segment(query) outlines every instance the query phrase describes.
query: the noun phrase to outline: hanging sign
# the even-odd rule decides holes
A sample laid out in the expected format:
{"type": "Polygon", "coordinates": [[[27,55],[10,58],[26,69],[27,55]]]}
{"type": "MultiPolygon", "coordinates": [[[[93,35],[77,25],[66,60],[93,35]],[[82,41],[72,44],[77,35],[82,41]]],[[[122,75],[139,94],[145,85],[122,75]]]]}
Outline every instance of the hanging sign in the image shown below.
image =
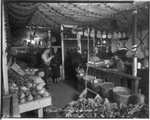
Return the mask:
{"type": "Polygon", "coordinates": [[[97,34],[97,38],[101,38],[102,36],[101,35],[101,31],[98,31],[97,34]]]}
{"type": "Polygon", "coordinates": [[[121,38],[122,36],[120,31],[118,34],[118,38],[121,38]]]}
{"type": "Polygon", "coordinates": [[[102,38],[106,38],[106,32],[104,30],[102,37],[102,38]]]}
{"type": "Polygon", "coordinates": [[[109,39],[112,38],[112,35],[109,31],[108,36],[109,39]]]}
{"type": "Polygon", "coordinates": [[[116,31],[115,33],[114,31],[113,38],[116,39],[118,35],[117,35],[116,31]]]}
{"type": "Polygon", "coordinates": [[[122,37],[125,38],[126,38],[126,34],[127,33],[123,32],[122,37]]]}
{"type": "Polygon", "coordinates": [[[95,37],[95,30],[93,29],[90,34],[90,37],[93,37],[91,38],[95,37]]]}

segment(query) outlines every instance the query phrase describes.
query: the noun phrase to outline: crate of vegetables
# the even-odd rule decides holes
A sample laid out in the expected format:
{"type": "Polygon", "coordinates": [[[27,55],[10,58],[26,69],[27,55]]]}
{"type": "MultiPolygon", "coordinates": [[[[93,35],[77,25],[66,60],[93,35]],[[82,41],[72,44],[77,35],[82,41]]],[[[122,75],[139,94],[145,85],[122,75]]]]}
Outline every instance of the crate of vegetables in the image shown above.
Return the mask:
{"type": "Polygon", "coordinates": [[[105,82],[101,84],[100,87],[101,93],[103,96],[103,97],[111,99],[112,97],[112,90],[115,86],[116,85],[112,82],[105,82]]]}
{"type": "Polygon", "coordinates": [[[117,103],[123,103],[127,104],[132,103],[132,97],[133,99],[132,95],[134,94],[133,91],[125,87],[117,86],[118,87],[114,87],[113,90],[113,100],[117,103]]]}

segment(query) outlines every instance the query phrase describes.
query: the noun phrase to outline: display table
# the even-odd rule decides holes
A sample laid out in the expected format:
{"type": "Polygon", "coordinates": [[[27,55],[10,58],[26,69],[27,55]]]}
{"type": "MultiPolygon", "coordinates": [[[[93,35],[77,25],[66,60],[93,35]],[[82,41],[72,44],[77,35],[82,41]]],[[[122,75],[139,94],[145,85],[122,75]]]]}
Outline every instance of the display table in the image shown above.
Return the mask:
{"type": "Polygon", "coordinates": [[[33,101],[24,103],[19,105],[19,109],[20,113],[23,113],[29,111],[36,110],[37,108],[38,112],[38,117],[43,117],[43,108],[48,106],[52,105],[52,100],[51,96],[43,98],[33,101]]]}
{"type": "Polygon", "coordinates": [[[96,76],[96,78],[104,79],[106,82],[113,82],[117,85],[123,86],[126,87],[130,88],[129,87],[127,83],[127,81],[130,81],[131,83],[131,89],[136,93],[138,92],[139,88],[139,81],[141,78],[127,74],[122,72],[118,72],[111,70],[110,70],[106,68],[98,67],[94,67],[90,66],[89,69],[88,74],[91,75],[96,76]]]}

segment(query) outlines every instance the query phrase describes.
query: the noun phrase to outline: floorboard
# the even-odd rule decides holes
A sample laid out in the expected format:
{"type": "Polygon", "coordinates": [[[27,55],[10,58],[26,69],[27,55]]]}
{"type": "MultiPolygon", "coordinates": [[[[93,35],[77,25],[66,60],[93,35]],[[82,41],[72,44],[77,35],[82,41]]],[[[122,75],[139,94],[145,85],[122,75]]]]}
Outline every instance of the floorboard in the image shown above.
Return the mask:
{"type": "MultiPolygon", "coordinates": [[[[62,108],[62,109],[66,107],[68,103],[69,103],[74,100],[77,100],[80,94],[80,93],[77,89],[75,80],[69,79],[65,80],[63,80],[59,81],[58,85],[57,83],[54,83],[51,81],[48,87],[47,91],[50,93],[51,93],[52,97],[52,102],[53,106],[56,106],[58,108],[62,108]]],[[[35,111],[30,111],[32,112],[29,112],[21,114],[21,117],[24,118],[36,118],[38,117],[35,111]]]]}

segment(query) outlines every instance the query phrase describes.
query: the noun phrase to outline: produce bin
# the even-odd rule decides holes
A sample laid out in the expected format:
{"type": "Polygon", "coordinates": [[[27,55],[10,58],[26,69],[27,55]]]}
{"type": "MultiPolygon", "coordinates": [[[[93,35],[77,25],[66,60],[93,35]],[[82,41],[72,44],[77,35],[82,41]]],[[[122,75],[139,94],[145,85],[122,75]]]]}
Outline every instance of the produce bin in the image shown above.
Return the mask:
{"type": "Polygon", "coordinates": [[[123,103],[128,104],[133,103],[133,96],[132,98],[133,94],[133,93],[134,92],[129,89],[125,87],[123,87],[117,86],[119,87],[114,87],[113,90],[113,100],[117,103],[123,103]]]}

